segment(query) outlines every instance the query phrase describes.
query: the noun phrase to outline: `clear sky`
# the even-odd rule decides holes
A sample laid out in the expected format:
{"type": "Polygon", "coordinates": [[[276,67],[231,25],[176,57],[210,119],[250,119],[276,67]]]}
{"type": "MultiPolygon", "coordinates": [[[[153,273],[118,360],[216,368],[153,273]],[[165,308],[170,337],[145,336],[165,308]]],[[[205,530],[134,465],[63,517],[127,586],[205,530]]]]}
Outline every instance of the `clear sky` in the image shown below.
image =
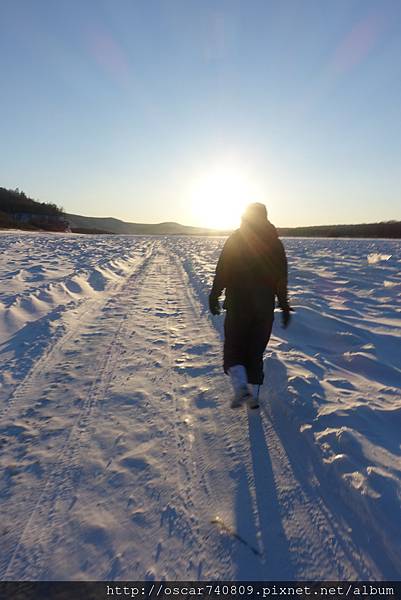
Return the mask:
{"type": "Polygon", "coordinates": [[[111,216],[138,222],[177,221],[189,225],[234,226],[244,203],[262,200],[267,206],[271,220],[278,226],[363,222],[401,218],[401,0],[67,0],[0,0],[0,187],[19,188],[35,198],[60,204],[69,212],[97,216],[111,216]]]}

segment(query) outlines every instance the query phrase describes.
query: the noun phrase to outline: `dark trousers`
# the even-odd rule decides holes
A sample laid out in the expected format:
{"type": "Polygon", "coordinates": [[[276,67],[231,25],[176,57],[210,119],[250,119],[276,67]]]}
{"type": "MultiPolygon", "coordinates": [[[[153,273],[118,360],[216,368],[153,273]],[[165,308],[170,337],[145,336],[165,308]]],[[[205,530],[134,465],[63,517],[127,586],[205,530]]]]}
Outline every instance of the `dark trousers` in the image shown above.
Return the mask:
{"type": "Polygon", "coordinates": [[[225,340],[224,341],[224,372],[227,373],[230,367],[239,364],[245,366],[248,378],[248,383],[253,384],[262,384],[264,379],[263,366],[263,354],[270,338],[274,317],[274,310],[272,309],[261,315],[245,314],[235,311],[227,310],[224,325],[225,340]]]}

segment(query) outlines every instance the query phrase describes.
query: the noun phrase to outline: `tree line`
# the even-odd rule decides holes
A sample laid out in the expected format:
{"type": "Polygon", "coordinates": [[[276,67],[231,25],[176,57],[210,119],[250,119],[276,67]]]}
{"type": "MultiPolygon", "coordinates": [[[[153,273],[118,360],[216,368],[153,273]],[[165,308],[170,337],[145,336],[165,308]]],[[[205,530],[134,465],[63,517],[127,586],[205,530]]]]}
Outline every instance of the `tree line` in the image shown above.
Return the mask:
{"type": "Polygon", "coordinates": [[[14,227],[26,229],[43,229],[61,231],[68,229],[68,221],[63,209],[54,203],[39,202],[29,197],[22,191],[17,188],[13,190],[0,187],[0,227],[14,227]]]}
{"type": "Polygon", "coordinates": [[[309,237],[331,237],[335,238],[339,237],[362,238],[392,238],[396,239],[401,238],[401,221],[391,221],[363,224],[340,225],[312,226],[289,228],[278,228],[280,236],[309,237]]]}
{"type": "Polygon", "coordinates": [[[64,215],[64,210],[53,203],[39,202],[29,197],[22,191],[17,188],[14,190],[4,188],[0,188],[0,210],[5,213],[11,214],[24,213],[38,214],[55,215],[64,215]]]}

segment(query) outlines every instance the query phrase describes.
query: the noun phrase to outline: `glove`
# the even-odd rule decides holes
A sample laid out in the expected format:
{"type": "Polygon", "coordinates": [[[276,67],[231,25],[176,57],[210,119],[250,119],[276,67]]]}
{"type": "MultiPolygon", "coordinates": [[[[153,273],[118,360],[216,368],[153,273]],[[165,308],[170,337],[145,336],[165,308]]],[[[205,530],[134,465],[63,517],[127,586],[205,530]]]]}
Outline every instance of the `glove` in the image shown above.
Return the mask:
{"type": "Polygon", "coordinates": [[[218,299],[215,295],[211,293],[209,296],[209,308],[212,315],[219,315],[221,311],[220,304],[218,299]]]}
{"type": "Polygon", "coordinates": [[[282,310],[282,326],[285,330],[287,328],[291,320],[291,312],[294,312],[293,309],[288,306],[282,310]]]}

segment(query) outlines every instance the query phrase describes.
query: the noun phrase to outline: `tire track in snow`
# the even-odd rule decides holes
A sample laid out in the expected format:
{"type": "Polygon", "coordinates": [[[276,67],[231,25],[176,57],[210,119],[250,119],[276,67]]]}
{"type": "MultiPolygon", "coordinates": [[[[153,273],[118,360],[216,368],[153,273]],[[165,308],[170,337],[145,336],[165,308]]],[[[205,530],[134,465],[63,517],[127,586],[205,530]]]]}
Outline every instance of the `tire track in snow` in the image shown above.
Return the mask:
{"type": "MultiPolygon", "coordinates": [[[[206,446],[200,441],[202,424],[197,421],[200,411],[194,407],[190,408],[186,393],[190,377],[185,373],[179,373],[181,364],[177,362],[185,351],[194,344],[199,337],[203,338],[202,325],[188,295],[181,266],[170,251],[166,247],[168,276],[167,293],[176,297],[175,307],[185,323],[184,327],[188,329],[187,334],[195,336],[186,343],[182,338],[178,343],[179,349],[176,348],[176,344],[169,334],[169,354],[168,359],[170,384],[172,391],[175,412],[172,416],[177,443],[180,450],[181,480],[186,509],[192,512],[193,525],[198,532],[199,556],[203,562],[200,576],[209,578],[230,577],[232,573],[229,553],[222,543],[222,538],[211,524],[210,507],[214,505],[214,497],[205,479],[205,467],[203,457],[206,452],[206,446]]],[[[171,332],[171,323],[169,318],[169,328],[171,332]]]]}
{"type": "MultiPolygon", "coordinates": [[[[93,408],[106,393],[116,366],[116,362],[119,354],[117,349],[119,338],[129,314],[125,312],[118,316],[117,327],[109,344],[107,344],[102,357],[99,371],[60,451],[43,484],[28,518],[1,579],[6,580],[39,580],[47,557],[51,555],[52,549],[59,543],[58,530],[62,522],[63,516],[56,503],[71,503],[73,491],[78,482],[80,473],[79,455],[81,445],[91,419],[93,408]]],[[[127,293],[134,283],[136,292],[146,273],[146,269],[153,256],[154,244],[143,260],[113,297],[106,302],[105,308],[127,293]]],[[[28,394],[30,388],[28,380],[22,390],[28,394]]],[[[78,328],[74,333],[79,333],[78,328]]]]}
{"type": "MultiPolygon", "coordinates": [[[[200,532],[201,524],[197,508],[193,498],[196,488],[196,483],[192,477],[191,455],[189,451],[189,440],[186,431],[182,431],[183,415],[179,401],[179,397],[177,378],[174,373],[174,344],[172,332],[177,328],[183,331],[188,327],[185,317],[185,308],[179,300],[180,288],[176,284],[176,274],[165,245],[161,250],[161,273],[165,278],[164,301],[166,305],[165,320],[166,324],[167,342],[166,362],[164,368],[164,387],[167,382],[167,390],[171,403],[168,411],[172,434],[175,441],[175,451],[177,455],[176,466],[178,486],[176,494],[170,498],[165,510],[167,513],[171,509],[177,514],[177,518],[185,528],[187,539],[184,544],[191,549],[190,562],[194,565],[198,565],[198,577],[207,553],[205,541],[200,532]]],[[[211,567],[210,560],[206,558],[206,569],[211,567]]],[[[156,279],[156,286],[160,286],[160,280],[156,279]]]]}
{"type": "MultiPolygon", "coordinates": [[[[142,308],[144,287],[151,298],[161,298],[162,286],[166,288],[164,302],[167,318],[149,317],[146,321],[140,320],[142,330],[148,341],[153,334],[162,333],[160,327],[170,322],[171,298],[175,281],[174,272],[169,271],[169,265],[163,252],[159,254],[155,252],[149,267],[143,271],[141,279],[134,278],[135,291],[131,292],[127,285],[121,294],[124,308],[128,308],[113,339],[103,354],[103,361],[98,377],[94,383],[56,463],[45,484],[44,488],[33,509],[4,575],[5,579],[36,580],[41,577],[46,562],[61,541],[60,533],[65,515],[65,507],[74,503],[74,491],[78,486],[80,474],[80,453],[87,440],[85,434],[94,417],[94,408],[98,409],[96,421],[105,417],[97,401],[105,396],[116,368],[120,354],[117,340],[129,337],[123,327],[130,315],[139,316],[138,307],[142,308]],[[158,323],[159,332],[153,326],[158,323]],[[153,272],[161,267],[161,272],[153,272]],[[161,260],[158,266],[158,255],[161,260]]],[[[189,554],[184,559],[195,566],[199,561],[198,576],[202,575],[202,569],[211,574],[214,564],[211,546],[206,547],[207,542],[201,532],[201,523],[192,496],[197,484],[191,477],[191,456],[188,452],[186,435],[177,423],[178,403],[176,378],[172,375],[173,363],[173,341],[169,332],[164,331],[168,342],[167,359],[155,381],[159,384],[165,395],[173,401],[164,405],[164,419],[170,423],[171,436],[174,440],[173,446],[177,458],[173,461],[177,468],[179,485],[177,490],[169,496],[164,495],[165,505],[161,513],[161,523],[170,527],[177,527],[176,535],[181,538],[189,554]]],[[[153,499],[153,513],[160,512],[160,498],[156,495],[153,499]]],[[[171,574],[176,564],[171,560],[171,574]]],[[[149,420],[150,431],[156,429],[149,420]]],[[[167,447],[171,454],[172,446],[168,443],[167,447]]],[[[121,308],[117,300],[116,312],[121,308]]],[[[183,311],[178,307],[174,315],[183,311]]],[[[165,553],[169,554],[170,550],[166,546],[165,553]]],[[[115,301],[114,297],[108,304],[115,301]]]]}
{"type": "MultiPolygon", "coordinates": [[[[182,297],[186,299],[184,305],[191,315],[191,320],[201,334],[200,339],[206,340],[205,346],[209,349],[210,359],[201,353],[204,364],[204,371],[210,382],[210,388],[202,389],[202,402],[211,406],[207,419],[194,427],[194,441],[191,448],[191,454],[193,461],[192,478],[196,486],[203,489],[208,501],[198,508],[202,514],[203,534],[210,545],[218,549],[218,557],[211,577],[215,579],[235,579],[238,569],[236,562],[239,556],[244,557],[251,568],[247,575],[261,576],[265,557],[254,553],[260,553],[260,545],[255,529],[247,528],[246,533],[238,531],[234,511],[238,488],[250,487],[252,481],[249,477],[249,473],[244,471],[243,464],[246,449],[243,437],[243,429],[238,421],[238,413],[229,407],[230,391],[227,377],[222,373],[221,345],[219,337],[195,297],[188,275],[180,261],[175,254],[170,254],[178,275],[177,288],[182,290],[182,297]]],[[[253,498],[245,498],[240,509],[248,513],[250,518],[257,518],[253,498]]],[[[186,386],[190,385],[190,377],[186,376],[186,386]]],[[[200,419],[200,411],[194,414],[200,419]]],[[[185,352],[185,345],[180,349],[185,352]]],[[[192,342],[196,346],[195,338],[192,342]]]]}
{"type": "MultiPolygon", "coordinates": [[[[211,465],[204,464],[225,477],[232,465],[231,457],[224,446],[225,438],[215,429],[215,415],[208,409],[198,406],[200,393],[204,404],[211,403],[210,393],[203,391],[204,373],[214,376],[214,372],[200,355],[201,373],[198,378],[198,367],[180,369],[182,353],[205,346],[205,333],[202,328],[203,320],[196,319],[183,289],[182,272],[161,240],[157,253],[138,294],[129,309],[132,315],[132,332],[124,338],[124,357],[103,412],[100,406],[96,417],[97,429],[93,443],[102,450],[93,454],[96,465],[104,464],[103,472],[92,487],[87,485],[75,507],[75,521],[88,527],[99,522],[99,516],[86,510],[89,500],[102,499],[107,492],[107,507],[101,502],[98,510],[113,522],[113,532],[107,532],[108,541],[104,548],[88,549],[86,575],[104,578],[132,579],[144,576],[172,580],[230,577],[234,574],[231,557],[232,546],[238,544],[209,522],[216,513],[211,509],[217,489],[202,477],[198,465],[203,461],[202,454],[210,456],[206,447],[209,440],[224,444],[216,453],[219,469],[213,456],[211,465]],[[207,424],[213,432],[207,441],[197,433],[207,424]],[[118,557],[111,568],[110,561],[113,554],[118,557]],[[103,434],[107,423],[108,435],[103,434]]],[[[71,527],[66,529],[70,552],[74,552],[71,527]]],[[[94,473],[89,464],[86,472],[94,473]]]]}
{"type": "MultiPolygon", "coordinates": [[[[68,329],[64,329],[65,325],[58,325],[57,331],[53,333],[50,346],[46,348],[44,352],[32,365],[22,380],[18,382],[0,410],[0,425],[2,418],[6,417],[10,411],[16,407],[18,409],[19,404],[28,396],[34,396],[34,392],[36,388],[35,379],[37,377],[41,378],[43,371],[46,367],[74,336],[78,334],[82,322],[86,322],[87,317],[98,310],[102,305],[105,300],[95,299],[80,300],[78,306],[74,305],[72,311],[68,313],[68,318],[72,313],[75,318],[75,325],[69,324],[68,329]]],[[[113,286],[107,292],[114,295],[121,293],[121,289],[126,285],[126,281],[113,286]]],[[[134,276],[141,271],[144,262],[149,257],[145,254],[145,258],[139,264],[135,266],[134,273],[128,277],[134,276]]],[[[53,312],[41,318],[46,322],[52,321],[53,312]]],[[[62,306],[55,309],[61,313],[66,307],[62,306]]],[[[114,255],[110,260],[116,258],[114,255]]]]}
{"type": "MultiPolygon", "coordinates": [[[[179,392],[182,376],[174,372],[175,343],[192,324],[188,319],[184,307],[177,298],[181,290],[175,290],[176,274],[160,241],[139,293],[128,300],[132,329],[124,338],[124,357],[104,410],[100,408],[96,417],[97,429],[94,442],[102,451],[96,455],[96,464],[106,464],[104,472],[91,488],[85,490],[88,498],[102,498],[106,488],[108,495],[107,509],[116,525],[108,543],[103,550],[97,549],[90,555],[87,570],[101,577],[127,579],[150,577],[171,580],[200,578],[214,569],[214,551],[202,534],[202,524],[197,502],[197,481],[192,479],[192,456],[189,451],[190,441],[187,437],[187,425],[182,423],[179,392]],[[110,569],[110,558],[113,552],[119,556],[110,569]],[[117,538],[115,551],[111,549],[114,538],[117,538]],[[106,422],[109,433],[104,437],[106,422]],[[110,484],[116,477],[118,481],[115,485],[110,484]],[[124,546],[129,538],[129,547],[124,546]]],[[[77,521],[86,513],[84,500],[77,508],[77,521]]],[[[75,547],[70,539],[71,551],[75,547]]]]}
{"type": "Polygon", "coordinates": [[[367,580],[380,578],[380,573],[368,555],[356,546],[350,534],[350,530],[347,524],[338,520],[330,507],[330,498],[326,497],[330,490],[320,485],[311,463],[312,456],[308,456],[308,450],[298,432],[285,422],[285,418],[277,391],[270,388],[271,399],[270,406],[264,405],[262,409],[264,414],[263,426],[280,494],[280,500],[285,510],[284,514],[285,528],[289,530],[295,541],[294,550],[299,546],[299,566],[313,579],[319,578],[324,565],[326,579],[340,580],[353,579],[367,580]],[[287,439],[283,441],[283,430],[287,433],[287,439]],[[315,559],[311,565],[311,556],[315,559]],[[307,543],[305,553],[305,539],[307,543]]]}
{"type": "MultiPolygon", "coordinates": [[[[56,354],[62,352],[64,347],[79,331],[82,321],[84,321],[88,315],[97,310],[101,305],[101,300],[88,300],[84,306],[84,310],[80,310],[75,305],[73,313],[77,315],[76,320],[76,324],[65,331],[61,325],[60,329],[54,337],[53,342],[45,351],[43,355],[34,363],[25,376],[16,386],[7,399],[4,406],[0,412],[0,419],[7,417],[12,410],[19,410],[19,405],[29,396],[34,396],[34,391],[36,388],[35,382],[36,378],[41,378],[43,371],[56,354]]],[[[47,314],[44,320],[50,320],[47,314]]]]}

